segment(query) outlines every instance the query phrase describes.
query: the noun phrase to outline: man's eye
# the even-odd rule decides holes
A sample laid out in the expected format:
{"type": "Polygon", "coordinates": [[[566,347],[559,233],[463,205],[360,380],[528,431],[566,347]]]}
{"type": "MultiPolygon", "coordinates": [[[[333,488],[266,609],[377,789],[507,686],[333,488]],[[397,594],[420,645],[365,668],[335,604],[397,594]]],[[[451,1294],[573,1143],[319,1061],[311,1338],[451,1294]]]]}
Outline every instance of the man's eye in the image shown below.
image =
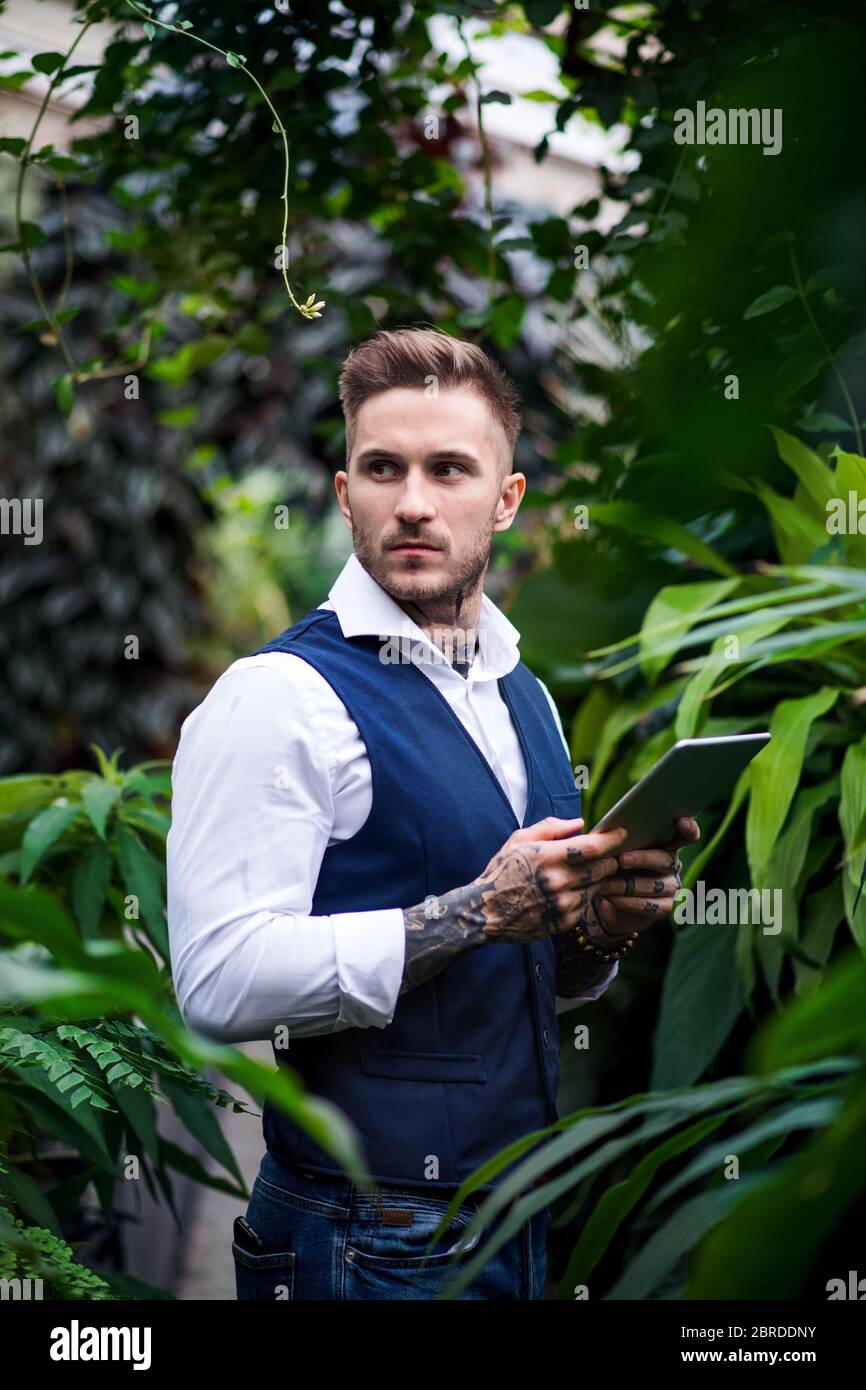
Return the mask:
{"type": "Polygon", "coordinates": [[[454,464],[447,464],[440,467],[445,468],[457,469],[458,474],[464,472],[460,465],[454,464]]]}

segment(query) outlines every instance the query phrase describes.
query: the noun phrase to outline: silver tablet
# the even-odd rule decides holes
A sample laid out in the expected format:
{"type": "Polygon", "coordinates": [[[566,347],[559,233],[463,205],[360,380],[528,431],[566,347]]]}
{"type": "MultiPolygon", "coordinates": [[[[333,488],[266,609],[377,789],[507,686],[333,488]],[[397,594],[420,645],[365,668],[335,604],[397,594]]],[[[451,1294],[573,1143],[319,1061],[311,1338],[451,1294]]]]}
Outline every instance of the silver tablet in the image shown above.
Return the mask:
{"type": "Polygon", "coordinates": [[[628,829],[628,838],[614,851],[617,855],[626,850],[662,847],[676,836],[676,820],[682,816],[696,816],[735,780],[752,759],[768,744],[770,737],[768,731],[738,735],[679,740],[643,778],[612,807],[592,829],[599,830],[621,827],[628,829]]]}

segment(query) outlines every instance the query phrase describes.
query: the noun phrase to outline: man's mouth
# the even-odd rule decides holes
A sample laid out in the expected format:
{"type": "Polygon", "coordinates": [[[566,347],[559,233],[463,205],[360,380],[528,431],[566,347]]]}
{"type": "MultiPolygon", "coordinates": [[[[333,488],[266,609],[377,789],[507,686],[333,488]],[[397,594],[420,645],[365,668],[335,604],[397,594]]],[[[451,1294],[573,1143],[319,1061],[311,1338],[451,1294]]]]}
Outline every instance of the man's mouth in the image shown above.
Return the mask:
{"type": "Polygon", "coordinates": [[[438,553],[440,548],[426,543],[416,542],[400,542],[390,548],[396,552],[419,553],[438,553]]]}

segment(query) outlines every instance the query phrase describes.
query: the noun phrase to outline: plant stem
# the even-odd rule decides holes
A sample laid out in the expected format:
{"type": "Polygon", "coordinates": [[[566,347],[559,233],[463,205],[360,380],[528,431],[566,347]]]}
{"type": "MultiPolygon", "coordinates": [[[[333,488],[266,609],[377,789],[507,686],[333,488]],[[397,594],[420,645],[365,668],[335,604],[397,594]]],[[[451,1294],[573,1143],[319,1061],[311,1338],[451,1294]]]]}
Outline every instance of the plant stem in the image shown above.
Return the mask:
{"type": "Polygon", "coordinates": [[[858,454],[863,456],[863,445],[860,427],[852,399],[834,353],[830,349],[811,308],[802,278],[793,245],[789,241],[788,252],[796,288],[808,318],[826,358],[832,369],[842,392],[852,423],[858,454]]]}
{"type": "MultiPolygon", "coordinates": [[[[306,317],[304,309],[296,300],[289,284],[286,272],[288,256],[286,237],[288,221],[288,186],[290,157],[286,135],[282,122],[267,93],[253,73],[243,63],[239,67],[254,83],[263,97],[277,124],[284,145],[284,181],[281,199],[284,203],[284,214],[281,244],[282,273],[287,292],[294,307],[306,317]]],[[[125,0],[140,17],[144,13],[144,21],[190,38],[226,58],[227,52],[196,34],[177,25],[165,23],[142,11],[139,5],[133,0],[125,0]]]]}
{"type": "Polygon", "coordinates": [[[491,303],[495,295],[496,285],[496,253],[494,241],[495,231],[492,186],[492,174],[489,145],[483,121],[482,89],[461,18],[458,22],[459,33],[465,49],[468,61],[473,65],[473,80],[476,94],[478,133],[482,156],[485,212],[488,225],[488,274],[489,296],[491,303]]]}
{"type": "MultiPolygon", "coordinates": [[[[60,79],[69,60],[86,32],[94,21],[88,20],[81,28],[50,81],[25,147],[19,159],[20,165],[16,189],[15,212],[15,224],[25,270],[45,319],[50,325],[70,372],[75,375],[77,371],[77,363],[66,345],[61,328],[43,293],[41,285],[32,266],[30,252],[22,237],[21,218],[24,180],[31,149],[51,96],[60,79]]],[[[69,274],[69,265],[67,261],[67,274],[69,274]]],[[[69,244],[67,238],[67,254],[69,244]]]]}

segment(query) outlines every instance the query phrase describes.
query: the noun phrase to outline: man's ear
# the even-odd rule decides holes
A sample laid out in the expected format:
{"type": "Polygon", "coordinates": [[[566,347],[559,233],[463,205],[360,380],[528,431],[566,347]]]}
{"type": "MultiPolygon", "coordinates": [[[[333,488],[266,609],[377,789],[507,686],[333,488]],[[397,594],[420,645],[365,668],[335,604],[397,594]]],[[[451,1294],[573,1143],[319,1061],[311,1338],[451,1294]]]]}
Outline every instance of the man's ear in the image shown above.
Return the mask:
{"type": "Polygon", "coordinates": [[[347,528],[351,530],[351,514],[348,497],[348,477],[347,470],[338,470],[334,477],[334,484],[338,502],[347,528]]]}
{"type": "Polygon", "coordinates": [[[495,513],[494,530],[504,530],[510,527],[518,509],[526,487],[526,477],[521,473],[512,473],[500,496],[495,513]]]}

